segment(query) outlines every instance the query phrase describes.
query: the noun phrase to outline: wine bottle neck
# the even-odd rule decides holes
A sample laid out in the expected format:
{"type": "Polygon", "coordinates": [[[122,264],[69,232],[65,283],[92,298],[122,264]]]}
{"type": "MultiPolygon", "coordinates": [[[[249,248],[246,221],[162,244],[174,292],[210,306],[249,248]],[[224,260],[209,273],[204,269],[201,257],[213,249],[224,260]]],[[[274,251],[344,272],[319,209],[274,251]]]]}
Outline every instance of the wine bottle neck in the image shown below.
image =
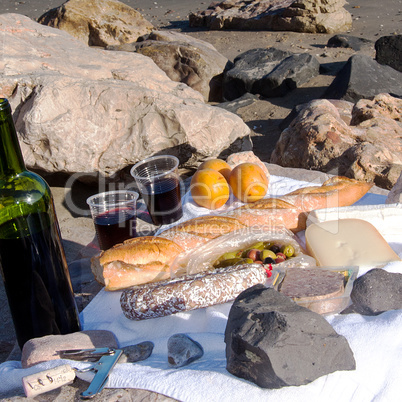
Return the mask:
{"type": "Polygon", "coordinates": [[[3,178],[14,175],[26,170],[23,158],[11,113],[11,108],[7,99],[0,98],[0,178],[3,178]]]}

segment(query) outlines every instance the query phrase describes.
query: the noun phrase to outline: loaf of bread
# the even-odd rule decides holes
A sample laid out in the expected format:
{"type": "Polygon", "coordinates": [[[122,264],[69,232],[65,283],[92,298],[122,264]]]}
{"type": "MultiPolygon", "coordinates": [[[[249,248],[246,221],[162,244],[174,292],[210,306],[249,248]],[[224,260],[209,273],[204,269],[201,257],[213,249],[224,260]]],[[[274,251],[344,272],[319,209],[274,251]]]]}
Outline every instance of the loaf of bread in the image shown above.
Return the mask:
{"type": "Polygon", "coordinates": [[[261,264],[247,264],[240,266],[233,266],[173,279],[166,281],[138,286],[123,291],[120,299],[121,307],[125,316],[133,320],[141,320],[166,316],[180,312],[193,310],[227,302],[235,299],[241,292],[258,283],[264,284],[268,278],[265,269],[261,264]]]}
{"type": "Polygon", "coordinates": [[[212,239],[227,233],[240,229],[244,227],[237,219],[226,216],[220,215],[208,215],[210,216],[205,216],[194,218],[179,224],[170,229],[164,233],[171,231],[176,232],[184,232],[207,238],[212,239]]]}
{"type": "Polygon", "coordinates": [[[127,240],[123,244],[118,244],[96,256],[91,259],[91,267],[95,277],[98,282],[105,285],[105,290],[117,290],[144,283],[158,281],[169,278],[170,276],[170,265],[176,256],[184,250],[179,245],[168,239],[150,236],[144,236],[127,240]]]}
{"type": "Polygon", "coordinates": [[[310,212],[318,209],[338,207],[352,205],[360,199],[369,191],[373,184],[359,181],[340,176],[335,176],[324,182],[321,186],[311,186],[302,188],[277,198],[266,198],[240,208],[229,213],[228,215],[237,219],[246,226],[263,226],[270,228],[277,226],[284,226],[294,232],[305,230],[306,226],[307,217],[310,212]]]}

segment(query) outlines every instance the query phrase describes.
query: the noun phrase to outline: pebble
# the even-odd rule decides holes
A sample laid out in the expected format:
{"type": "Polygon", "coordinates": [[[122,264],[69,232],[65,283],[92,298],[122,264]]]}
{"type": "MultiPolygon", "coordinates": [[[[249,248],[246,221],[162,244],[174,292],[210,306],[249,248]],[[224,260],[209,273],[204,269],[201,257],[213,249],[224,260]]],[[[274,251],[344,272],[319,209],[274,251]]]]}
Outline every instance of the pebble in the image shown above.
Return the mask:
{"type": "Polygon", "coordinates": [[[151,355],[154,347],[154,343],[150,341],[146,341],[133,345],[127,346],[122,348],[123,352],[122,356],[119,360],[119,363],[132,363],[145,360],[151,355]]]}
{"type": "Polygon", "coordinates": [[[81,349],[89,349],[107,347],[118,348],[117,340],[115,336],[112,332],[104,330],[88,330],[70,334],[62,335],[50,335],[32,339],[26,342],[22,350],[22,359],[21,357],[22,368],[27,368],[35,365],[39,363],[51,360],[60,359],[60,350],[81,349]]]}
{"type": "Polygon", "coordinates": [[[168,362],[170,367],[178,368],[187,365],[203,356],[204,352],[202,347],[199,343],[195,341],[185,334],[175,334],[170,337],[168,341],[168,362]]]}

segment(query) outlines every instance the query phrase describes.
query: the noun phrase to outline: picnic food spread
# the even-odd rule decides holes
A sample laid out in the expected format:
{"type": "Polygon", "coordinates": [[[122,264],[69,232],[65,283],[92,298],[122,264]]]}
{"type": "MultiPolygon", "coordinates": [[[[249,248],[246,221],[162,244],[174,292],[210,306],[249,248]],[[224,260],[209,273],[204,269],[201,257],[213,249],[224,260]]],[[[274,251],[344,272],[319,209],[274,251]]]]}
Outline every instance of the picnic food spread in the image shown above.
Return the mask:
{"type": "MultiPolygon", "coordinates": [[[[198,318],[217,310],[216,320],[221,320],[220,307],[261,286],[272,291],[297,305],[307,308],[313,321],[321,319],[325,323],[324,315],[341,313],[349,303],[351,290],[359,268],[352,266],[325,267],[318,256],[320,252],[331,257],[336,244],[313,232],[315,223],[307,222],[307,215],[316,208],[335,208],[355,202],[369,190],[372,185],[336,176],[321,185],[290,192],[275,198],[264,198],[239,206],[235,204],[235,209],[223,208],[224,212],[214,211],[214,215],[206,215],[184,220],[153,236],[143,236],[130,239],[101,252],[98,256],[92,258],[92,269],[97,281],[105,285],[104,295],[109,294],[116,304],[118,299],[121,324],[131,331],[140,332],[133,338],[154,339],[149,335],[155,318],[155,325],[165,322],[172,327],[195,314],[198,318]],[[306,234],[309,247],[306,252],[302,240],[308,223],[312,236],[306,234]],[[125,321],[134,321],[138,330],[125,321]],[[148,321],[148,331],[142,331],[148,321]]],[[[298,368],[288,368],[274,388],[305,384],[325,374],[340,370],[355,370],[355,365],[338,366],[330,362],[324,367],[320,362],[310,379],[286,383],[282,383],[286,376],[302,375],[298,368]]],[[[293,348],[293,344],[286,341],[288,335],[298,337],[300,332],[304,334],[303,320],[296,317],[307,309],[286,311],[288,321],[296,320],[297,324],[277,345],[293,348]]],[[[367,246],[382,254],[383,250],[390,251],[389,246],[379,233],[372,238],[368,235],[367,246]]],[[[351,236],[340,235],[336,240],[354,246],[353,240],[357,235],[352,226],[345,231],[351,236]]],[[[270,320],[267,315],[279,313],[268,304],[261,302],[261,320],[270,320]]],[[[259,315],[252,314],[244,324],[245,334],[249,325],[259,326],[259,315]]],[[[246,356],[236,349],[242,362],[250,358],[247,347],[246,356]]],[[[305,357],[317,361],[316,353],[308,352],[305,357]]],[[[273,366],[273,376],[279,375],[279,368],[284,365],[273,366]]],[[[259,332],[261,338],[270,338],[269,332],[259,332]]],[[[322,336],[321,332],[316,330],[306,336],[322,336]]],[[[324,336],[322,342],[326,343],[325,354],[329,349],[328,339],[324,336]]],[[[391,249],[393,254],[388,261],[400,259],[391,249]]],[[[247,341],[239,338],[234,342],[234,346],[247,341]]],[[[349,347],[346,340],[341,353],[345,353],[349,347]]],[[[342,227],[347,224],[342,218],[338,223],[342,227]]],[[[265,388],[250,377],[243,377],[265,388]]],[[[208,344],[202,341],[198,344],[202,348],[208,344]]],[[[116,322],[112,325],[118,330],[120,324],[116,322]]],[[[276,345],[271,345],[273,349],[269,353],[275,353],[276,345]]],[[[352,363],[354,350],[349,351],[352,363]]],[[[194,359],[190,358],[186,364],[193,364],[194,359]]],[[[329,226],[325,230],[330,232],[334,229],[329,226]]],[[[230,371],[233,375],[238,376],[237,371],[230,371]]],[[[190,330],[197,332],[197,325],[190,330]]],[[[331,346],[331,353],[337,353],[331,346]]],[[[197,351],[197,358],[203,355],[197,351]]],[[[184,337],[184,333],[174,335],[184,337]]],[[[290,362],[295,358],[289,355],[290,362]]],[[[358,233],[366,230],[359,228],[358,233]]]]}
{"type": "Polygon", "coordinates": [[[132,239],[103,252],[92,259],[92,269],[97,280],[104,285],[106,290],[113,290],[124,289],[131,286],[163,280],[169,278],[169,266],[176,257],[183,252],[193,252],[196,248],[212,239],[242,228],[260,228],[265,231],[270,229],[283,227],[294,232],[304,230],[306,226],[307,214],[315,209],[338,206],[343,206],[352,204],[361,198],[371,188],[372,184],[341,177],[335,177],[324,182],[322,186],[309,187],[298,190],[277,198],[265,198],[220,215],[205,216],[194,218],[176,225],[156,237],[149,236],[132,239]]]}

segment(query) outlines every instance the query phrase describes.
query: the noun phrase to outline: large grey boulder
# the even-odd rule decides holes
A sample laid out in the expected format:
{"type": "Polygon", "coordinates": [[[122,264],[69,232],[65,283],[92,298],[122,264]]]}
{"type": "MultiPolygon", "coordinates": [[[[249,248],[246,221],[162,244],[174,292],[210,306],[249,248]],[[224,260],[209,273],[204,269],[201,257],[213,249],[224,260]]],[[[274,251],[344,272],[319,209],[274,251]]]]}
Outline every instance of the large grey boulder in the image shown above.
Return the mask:
{"type": "Polygon", "coordinates": [[[206,42],[181,33],[170,31],[152,31],[151,34],[141,38],[136,42],[115,46],[107,46],[108,50],[116,50],[133,52],[137,52],[149,57],[166,73],[168,77],[174,81],[184,83],[202,94],[206,102],[218,102],[222,101],[222,87],[223,73],[229,63],[228,59],[217,51],[214,46],[206,42]]]}
{"type": "Polygon", "coordinates": [[[212,30],[224,29],[247,30],[264,30],[287,31],[314,33],[332,33],[348,31],[352,25],[352,18],[349,12],[344,9],[345,0],[255,0],[249,1],[239,0],[214,1],[206,10],[189,14],[190,27],[206,27],[212,30]]]}
{"type": "Polygon", "coordinates": [[[381,93],[388,93],[398,97],[402,97],[402,73],[387,65],[382,65],[369,56],[361,54],[356,54],[351,56],[345,65],[337,74],[334,80],[324,93],[323,97],[327,99],[341,99],[353,102],[366,98],[371,98],[381,93]]]}
{"type": "Polygon", "coordinates": [[[309,81],[319,74],[319,69],[320,65],[318,61],[315,57],[305,53],[297,54],[271,47],[267,49],[259,48],[250,50],[240,55],[234,59],[234,66],[225,73],[223,84],[223,94],[225,99],[231,101],[243,95],[247,92],[254,94],[258,94],[268,98],[272,97],[283,96],[294,89],[309,81]]]}
{"type": "Polygon", "coordinates": [[[39,23],[63,30],[75,37],[84,43],[91,46],[101,46],[114,45],[136,41],[138,37],[148,33],[155,27],[149,22],[137,11],[125,4],[116,0],[68,0],[58,7],[50,10],[37,19],[39,23]]]}
{"type": "Polygon", "coordinates": [[[172,81],[150,58],[136,53],[114,52],[86,46],[65,32],[39,24],[24,16],[13,14],[2,14],[0,18],[0,23],[3,27],[3,53],[0,62],[0,95],[10,99],[26,165],[51,173],[56,172],[74,173],[78,172],[89,179],[97,180],[97,175],[112,177],[138,161],[157,153],[168,153],[177,155],[184,166],[192,167],[205,158],[251,149],[250,130],[239,117],[222,109],[205,104],[202,95],[184,84],[172,81]]]}
{"type": "Polygon", "coordinates": [[[381,94],[370,100],[364,98],[351,107],[345,106],[345,101],[314,100],[298,108],[299,112],[286,129],[283,130],[270,159],[270,163],[275,163],[285,167],[294,167],[317,170],[328,173],[347,176],[358,180],[374,182],[378,186],[385,189],[391,189],[398,179],[402,171],[402,124],[400,120],[400,112],[402,108],[402,100],[386,94],[381,94]]]}
{"type": "Polygon", "coordinates": [[[227,366],[227,370],[232,374],[255,383],[264,388],[279,388],[287,386],[297,386],[307,384],[324,375],[340,370],[354,370],[356,366],[352,350],[344,337],[336,333],[324,317],[306,308],[299,306],[286,296],[281,294],[272,288],[266,288],[262,285],[255,285],[239,295],[234,302],[229,314],[225,335],[227,366]]]}

